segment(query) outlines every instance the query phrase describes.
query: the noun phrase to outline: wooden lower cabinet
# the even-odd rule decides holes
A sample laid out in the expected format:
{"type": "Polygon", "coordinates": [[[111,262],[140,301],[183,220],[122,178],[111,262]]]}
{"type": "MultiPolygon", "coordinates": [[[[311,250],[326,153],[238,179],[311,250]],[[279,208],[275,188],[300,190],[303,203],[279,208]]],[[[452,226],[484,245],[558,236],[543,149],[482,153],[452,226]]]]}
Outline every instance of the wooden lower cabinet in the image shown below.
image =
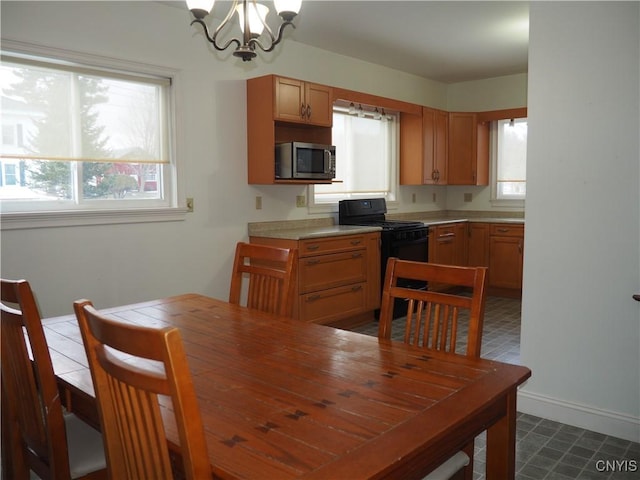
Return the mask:
{"type": "Polygon", "coordinates": [[[454,223],[430,227],[429,234],[429,262],[450,265],[466,265],[467,226],[466,222],[454,223]]]}
{"type": "Polygon", "coordinates": [[[341,235],[313,239],[293,240],[268,237],[251,237],[250,242],[298,249],[299,254],[294,308],[293,313],[294,318],[309,322],[342,326],[352,326],[372,320],[374,310],[380,306],[380,234],[376,232],[356,235],[341,235]]]}
{"type": "Polygon", "coordinates": [[[469,227],[469,240],[467,264],[471,266],[488,266],[488,279],[487,286],[489,295],[511,297],[520,297],[522,292],[523,257],[524,241],[524,225],[507,223],[482,223],[470,222],[469,227]]]}
{"type": "Polygon", "coordinates": [[[522,284],[523,262],[524,232],[524,227],[520,225],[493,224],[491,228],[489,243],[489,287],[496,289],[505,289],[519,291],[521,294],[522,284]]]}
{"type": "Polygon", "coordinates": [[[472,266],[489,266],[489,242],[490,224],[486,223],[479,223],[473,222],[468,224],[468,248],[467,265],[472,266]]]}

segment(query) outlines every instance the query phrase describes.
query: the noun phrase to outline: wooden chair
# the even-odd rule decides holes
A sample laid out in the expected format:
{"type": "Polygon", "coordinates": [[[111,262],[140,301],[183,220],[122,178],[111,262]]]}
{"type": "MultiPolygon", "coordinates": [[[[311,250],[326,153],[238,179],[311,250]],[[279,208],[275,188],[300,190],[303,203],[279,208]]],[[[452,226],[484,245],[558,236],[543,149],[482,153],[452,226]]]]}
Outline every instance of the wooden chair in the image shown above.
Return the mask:
{"type": "MultiPolygon", "coordinates": [[[[407,301],[407,312],[404,331],[404,342],[413,345],[428,349],[444,351],[455,355],[458,340],[460,312],[464,311],[468,312],[468,331],[464,355],[471,357],[480,358],[486,291],[486,267],[469,267],[442,265],[389,258],[384,281],[379,324],[379,339],[391,339],[394,301],[407,301]],[[448,291],[432,291],[428,289],[430,283],[437,284],[439,288],[445,285],[454,289],[462,288],[471,290],[471,294],[458,294],[448,291]],[[405,279],[426,283],[427,289],[414,289],[403,286],[405,279]]],[[[448,478],[460,478],[471,480],[473,475],[473,460],[474,446],[472,441],[435,471],[428,475],[425,480],[448,478]]]]}
{"type": "Polygon", "coordinates": [[[185,477],[190,480],[211,478],[212,472],[198,404],[180,334],[177,328],[150,328],[114,321],[100,314],[88,300],[77,300],[74,305],[90,367],[106,449],[109,477],[115,480],[174,479],[165,429],[177,429],[180,444],[181,462],[185,477]],[[158,395],[169,397],[172,405],[161,413],[158,395]]]}
{"type": "Polygon", "coordinates": [[[2,478],[27,479],[31,470],[42,479],[78,479],[107,478],[105,454],[101,434],[75,415],[64,411],[61,400],[38,308],[29,283],[23,279],[17,281],[1,279],[1,334],[2,416],[2,478]]]}
{"type": "Polygon", "coordinates": [[[288,317],[292,315],[294,298],[296,265],[298,253],[296,249],[287,249],[264,245],[239,242],[236,247],[234,263],[230,287],[229,302],[235,304],[241,304],[243,278],[248,277],[248,290],[246,303],[247,307],[288,317]]]}

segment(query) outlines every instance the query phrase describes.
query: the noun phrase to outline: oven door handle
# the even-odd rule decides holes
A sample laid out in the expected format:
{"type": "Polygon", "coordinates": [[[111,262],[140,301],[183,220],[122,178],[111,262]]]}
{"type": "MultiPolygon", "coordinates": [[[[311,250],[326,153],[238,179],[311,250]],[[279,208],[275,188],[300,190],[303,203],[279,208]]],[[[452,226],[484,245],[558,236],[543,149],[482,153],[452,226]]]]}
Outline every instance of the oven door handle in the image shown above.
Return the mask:
{"type": "Polygon", "coordinates": [[[428,237],[422,237],[422,238],[411,240],[393,240],[391,243],[392,248],[395,248],[399,246],[407,246],[420,244],[422,243],[427,244],[428,242],[428,237]]]}

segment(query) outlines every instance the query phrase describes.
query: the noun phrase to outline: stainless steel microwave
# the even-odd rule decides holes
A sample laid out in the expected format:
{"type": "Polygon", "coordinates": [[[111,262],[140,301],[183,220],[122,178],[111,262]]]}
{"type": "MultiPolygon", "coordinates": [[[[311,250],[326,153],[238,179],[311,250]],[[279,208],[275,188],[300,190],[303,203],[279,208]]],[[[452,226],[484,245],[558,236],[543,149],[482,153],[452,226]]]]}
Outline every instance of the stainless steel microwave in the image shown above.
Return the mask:
{"type": "Polygon", "coordinates": [[[277,144],[275,148],[275,179],[301,179],[330,180],[335,178],[335,146],[316,144],[297,142],[289,142],[287,143],[277,144]]]}

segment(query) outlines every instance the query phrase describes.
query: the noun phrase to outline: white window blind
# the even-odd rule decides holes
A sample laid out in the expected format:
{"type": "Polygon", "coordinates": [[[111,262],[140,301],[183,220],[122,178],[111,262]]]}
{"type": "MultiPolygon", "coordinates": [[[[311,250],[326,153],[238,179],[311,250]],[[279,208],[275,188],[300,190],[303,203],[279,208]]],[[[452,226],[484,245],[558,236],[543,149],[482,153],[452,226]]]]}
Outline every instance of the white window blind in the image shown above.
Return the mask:
{"type": "Polygon", "coordinates": [[[494,200],[503,201],[524,201],[526,194],[526,170],[527,148],[527,118],[522,118],[497,121],[494,134],[494,169],[495,173],[494,192],[494,200]]]}
{"type": "Polygon", "coordinates": [[[395,200],[395,186],[397,182],[397,135],[398,123],[397,114],[374,115],[370,112],[359,115],[349,114],[348,108],[334,107],[332,137],[332,141],[336,147],[336,177],[334,183],[325,185],[321,184],[313,186],[315,204],[334,204],[345,198],[385,197],[389,200],[395,200]]]}
{"type": "Polygon", "coordinates": [[[169,109],[171,78],[95,67],[77,63],[19,55],[3,52],[0,70],[0,86],[2,90],[2,119],[3,133],[10,128],[20,128],[20,141],[3,142],[0,158],[4,175],[0,176],[0,197],[3,213],[76,209],[122,209],[171,206],[172,175],[169,109]],[[16,172],[13,178],[5,173],[12,170],[16,172]]]}

